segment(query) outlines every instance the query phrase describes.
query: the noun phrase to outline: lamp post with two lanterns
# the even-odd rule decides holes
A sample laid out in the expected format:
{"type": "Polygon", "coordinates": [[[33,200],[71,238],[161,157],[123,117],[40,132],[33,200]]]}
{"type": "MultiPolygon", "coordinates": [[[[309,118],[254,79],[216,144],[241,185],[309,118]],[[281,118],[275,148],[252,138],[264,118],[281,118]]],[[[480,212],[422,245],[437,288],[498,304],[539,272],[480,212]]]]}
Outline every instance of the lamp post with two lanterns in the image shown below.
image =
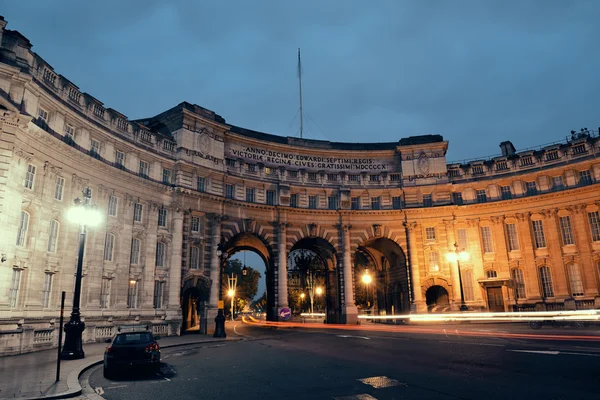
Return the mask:
{"type": "Polygon", "coordinates": [[[86,187],[83,191],[83,200],[76,198],[74,201],[74,206],[68,212],[67,217],[70,222],[80,224],[78,255],[72,311],[69,322],[64,326],[65,335],[65,342],[61,354],[61,359],[80,359],[85,357],[82,345],[82,333],[85,328],[85,323],[81,321],[80,308],[80,301],[84,250],[87,231],[87,227],[93,227],[97,226],[102,222],[103,216],[96,206],[92,205],[91,200],[92,196],[90,187],[86,187]]]}

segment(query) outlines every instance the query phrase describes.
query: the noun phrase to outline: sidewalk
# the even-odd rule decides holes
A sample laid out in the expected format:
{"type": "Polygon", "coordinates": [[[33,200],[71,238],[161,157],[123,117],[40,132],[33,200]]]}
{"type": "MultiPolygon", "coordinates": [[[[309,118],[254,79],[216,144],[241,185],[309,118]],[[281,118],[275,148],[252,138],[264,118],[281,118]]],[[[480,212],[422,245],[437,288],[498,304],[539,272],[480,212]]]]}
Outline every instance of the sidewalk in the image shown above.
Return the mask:
{"type": "MultiPolygon", "coordinates": [[[[85,370],[103,361],[103,356],[107,343],[91,343],[84,345],[85,358],[80,360],[61,360],[61,366],[60,381],[55,383],[56,371],[57,349],[48,350],[20,355],[0,357],[0,400],[13,399],[52,399],[73,397],[81,394],[81,387],[79,383],[79,375],[85,370]]],[[[193,334],[182,336],[164,337],[159,340],[160,348],[165,348],[207,342],[217,342],[227,340],[235,341],[242,339],[233,333],[232,329],[227,329],[227,339],[215,338],[210,335],[193,334]]]]}

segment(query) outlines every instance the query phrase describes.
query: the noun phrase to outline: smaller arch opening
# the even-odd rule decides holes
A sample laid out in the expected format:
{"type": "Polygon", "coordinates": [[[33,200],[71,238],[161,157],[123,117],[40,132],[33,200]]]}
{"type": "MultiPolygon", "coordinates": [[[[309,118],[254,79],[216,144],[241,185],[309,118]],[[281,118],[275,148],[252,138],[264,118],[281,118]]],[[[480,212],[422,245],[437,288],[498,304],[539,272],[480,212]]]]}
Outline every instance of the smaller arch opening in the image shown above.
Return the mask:
{"type": "Polygon", "coordinates": [[[427,289],[426,293],[425,293],[428,312],[439,312],[446,311],[450,307],[449,296],[448,291],[444,287],[437,285],[433,285],[427,289]]]}

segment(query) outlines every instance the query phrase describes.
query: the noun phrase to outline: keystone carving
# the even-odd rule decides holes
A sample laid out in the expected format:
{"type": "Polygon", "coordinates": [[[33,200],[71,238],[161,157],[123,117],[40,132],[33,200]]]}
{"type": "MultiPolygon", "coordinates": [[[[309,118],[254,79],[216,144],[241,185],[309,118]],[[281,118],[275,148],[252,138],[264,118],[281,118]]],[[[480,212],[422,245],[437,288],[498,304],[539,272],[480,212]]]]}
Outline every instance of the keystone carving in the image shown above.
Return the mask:
{"type": "Polygon", "coordinates": [[[317,235],[317,230],[318,226],[315,224],[309,224],[308,227],[308,232],[309,236],[314,237],[317,235]]]}
{"type": "Polygon", "coordinates": [[[381,237],[382,235],[382,226],[379,224],[373,224],[373,229],[375,238],[376,237],[381,237]]]}

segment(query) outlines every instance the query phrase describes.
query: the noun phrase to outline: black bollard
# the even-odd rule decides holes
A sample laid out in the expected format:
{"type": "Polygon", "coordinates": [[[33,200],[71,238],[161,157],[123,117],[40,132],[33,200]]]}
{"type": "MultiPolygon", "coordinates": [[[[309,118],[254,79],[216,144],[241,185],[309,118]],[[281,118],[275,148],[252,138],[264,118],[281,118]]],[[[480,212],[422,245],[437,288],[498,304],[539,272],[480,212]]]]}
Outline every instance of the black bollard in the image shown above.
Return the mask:
{"type": "Polygon", "coordinates": [[[215,331],[212,337],[219,338],[226,338],[225,325],[225,317],[222,309],[218,309],[218,314],[215,318],[215,324],[216,322],[215,331]]]}

